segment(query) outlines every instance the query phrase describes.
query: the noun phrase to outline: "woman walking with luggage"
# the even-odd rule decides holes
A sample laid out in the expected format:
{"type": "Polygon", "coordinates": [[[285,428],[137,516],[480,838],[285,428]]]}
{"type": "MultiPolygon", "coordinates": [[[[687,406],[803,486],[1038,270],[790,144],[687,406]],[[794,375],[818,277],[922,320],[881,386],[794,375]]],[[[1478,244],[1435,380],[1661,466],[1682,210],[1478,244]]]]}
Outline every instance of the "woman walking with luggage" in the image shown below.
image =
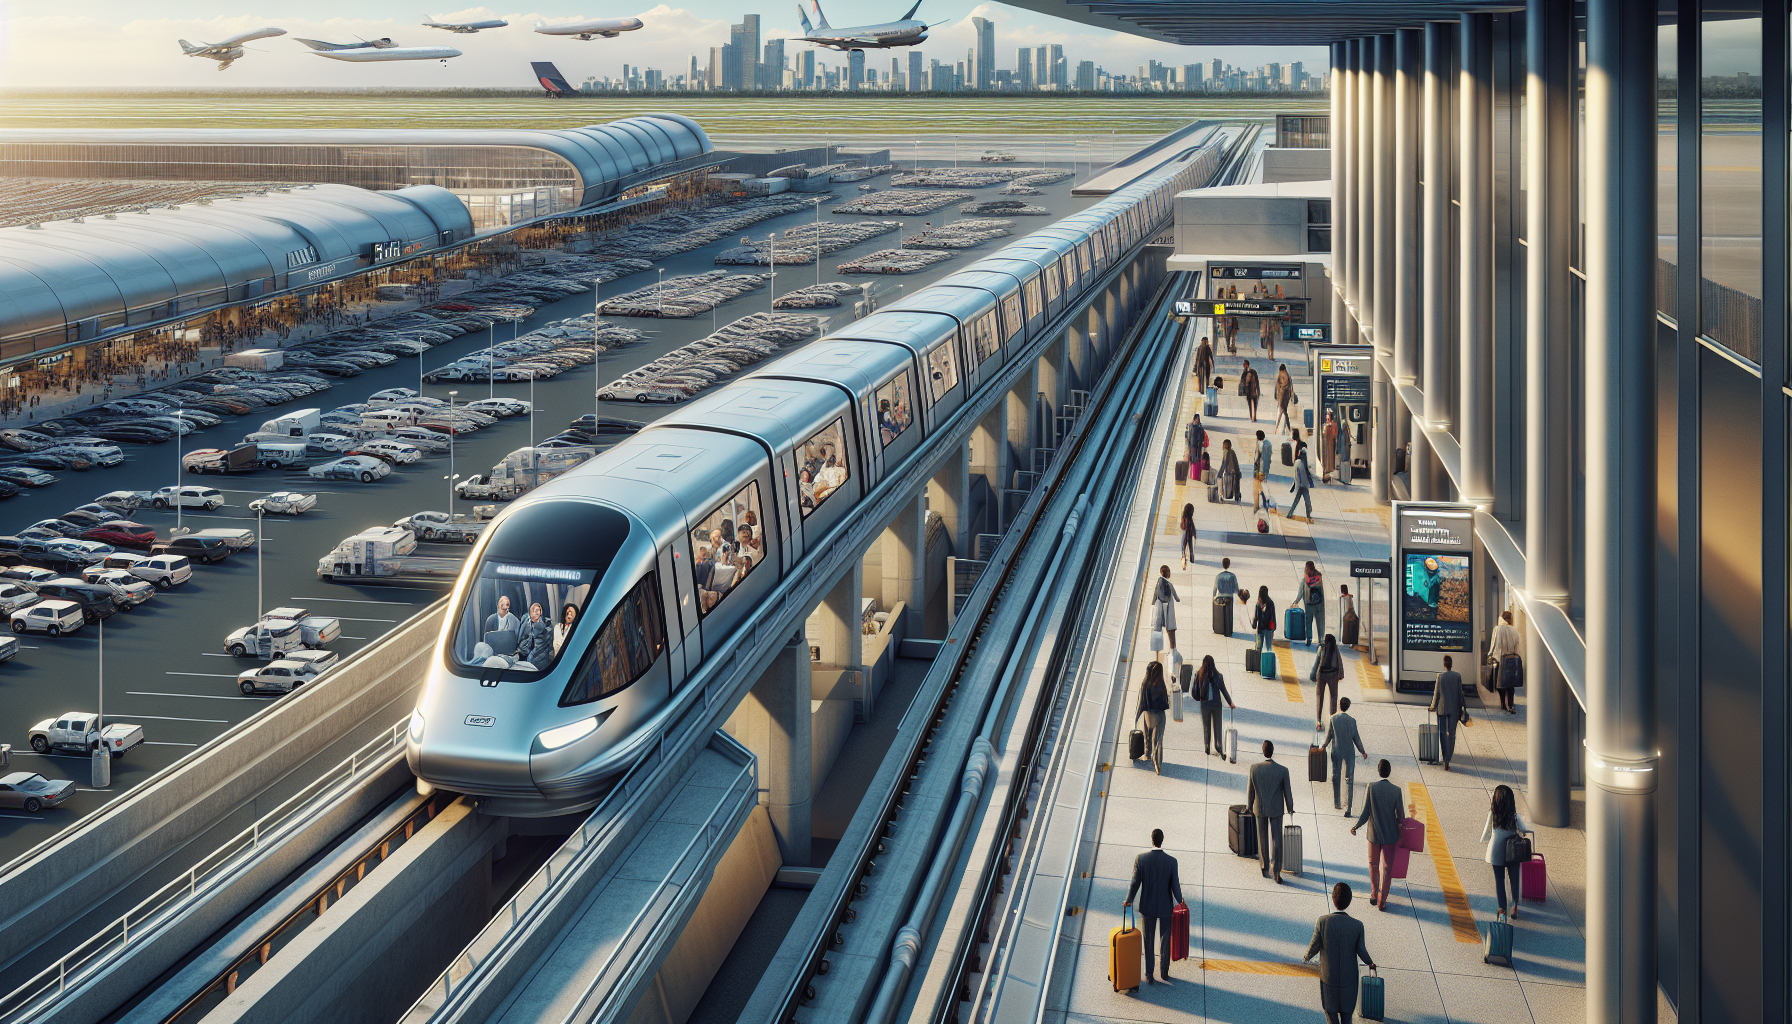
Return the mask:
{"type": "Polygon", "coordinates": [[[1180,598],[1170,579],[1170,568],[1163,564],[1160,568],[1160,576],[1155,583],[1153,595],[1153,630],[1163,630],[1167,638],[1168,646],[1172,650],[1176,649],[1176,633],[1177,625],[1174,608],[1174,604],[1179,602],[1180,598]]]}
{"type": "MultiPolygon", "coordinates": [[[[1305,639],[1311,646],[1317,646],[1317,638],[1322,635],[1325,627],[1325,610],[1324,581],[1313,561],[1307,560],[1303,571],[1297,579],[1297,588],[1290,604],[1291,608],[1302,607],[1305,617],[1305,639]]],[[[1289,642],[1294,643],[1296,638],[1290,635],[1289,642]]]]}
{"type": "Polygon", "coordinates": [[[1237,456],[1233,448],[1231,440],[1227,439],[1222,441],[1222,460],[1219,474],[1221,498],[1227,501],[1237,501],[1240,493],[1241,470],[1237,456]]]}
{"type": "Polygon", "coordinates": [[[1492,795],[1490,809],[1481,838],[1487,844],[1485,860],[1493,869],[1499,909],[1513,919],[1518,917],[1520,859],[1515,856],[1514,840],[1522,841],[1522,833],[1527,831],[1515,808],[1514,790],[1503,784],[1496,787],[1492,795]],[[1511,889],[1512,905],[1509,911],[1507,895],[1508,881],[1511,889]]]}
{"type": "Polygon", "coordinates": [[[1315,732],[1324,728],[1327,686],[1330,687],[1330,716],[1338,714],[1339,684],[1343,674],[1343,660],[1335,635],[1326,634],[1318,656],[1308,677],[1317,684],[1316,716],[1315,732]]]}
{"type": "Polygon", "coordinates": [[[1272,649],[1274,632],[1276,627],[1276,608],[1266,585],[1259,586],[1257,602],[1253,613],[1252,626],[1257,635],[1256,649],[1259,655],[1272,649]]]}
{"type": "Polygon", "coordinates": [[[1194,523],[1194,506],[1190,503],[1185,503],[1180,520],[1182,569],[1187,570],[1190,562],[1195,558],[1194,551],[1194,545],[1196,538],[1196,529],[1194,523]]]}
{"type": "Polygon", "coordinates": [[[1145,754],[1152,762],[1157,774],[1161,774],[1166,713],[1171,705],[1162,662],[1153,661],[1147,664],[1141,688],[1136,717],[1143,720],[1145,739],[1145,754]]]}
{"type": "Polygon", "coordinates": [[[1510,714],[1516,714],[1514,688],[1510,685],[1522,674],[1522,661],[1518,660],[1508,669],[1506,658],[1519,659],[1520,639],[1512,622],[1513,614],[1509,609],[1501,612],[1501,621],[1495,628],[1490,639],[1489,656],[1490,663],[1495,666],[1497,689],[1501,709],[1510,714]]]}

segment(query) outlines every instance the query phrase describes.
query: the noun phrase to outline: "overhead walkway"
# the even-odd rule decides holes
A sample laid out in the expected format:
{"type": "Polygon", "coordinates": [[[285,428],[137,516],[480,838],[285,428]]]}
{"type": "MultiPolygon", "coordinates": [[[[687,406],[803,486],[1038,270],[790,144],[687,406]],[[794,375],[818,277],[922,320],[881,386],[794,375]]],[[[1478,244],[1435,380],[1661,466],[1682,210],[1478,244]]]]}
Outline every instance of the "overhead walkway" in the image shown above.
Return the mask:
{"type": "MultiPolygon", "coordinates": [[[[1387,557],[1386,509],[1371,502],[1367,481],[1314,488],[1314,525],[1271,515],[1269,537],[1257,534],[1248,494],[1240,505],[1207,503],[1204,486],[1178,486],[1167,470],[1144,481],[1156,514],[1148,565],[1168,565],[1180,594],[1178,646],[1195,665],[1211,653],[1238,705],[1239,761],[1234,765],[1202,749],[1198,709],[1168,725],[1163,774],[1127,758],[1126,742],[1149,649],[1149,591],[1141,586],[1114,603],[1090,631],[1120,636],[1123,669],[1108,686],[1086,687],[1066,711],[1060,754],[1036,779],[1039,803],[1014,843],[1008,892],[990,915],[976,970],[913,1007],[909,1020],[1235,1022],[1317,1019],[1316,968],[1300,963],[1332,884],[1346,882],[1358,896],[1350,912],[1366,923],[1368,947],[1386,978],[1389,1021],[1584,1021],[1584,813],[1577,789],[1571,828],[1537,828],[1537,845],[1549,863],[1548,899],[1522,905],[1512,969],[1483,964],[1479,934],[1497,907],[1480,833],[1493,787],[1510,785],[1528,822],[1523,792],[1526,711],[1522,689],[1516,716],[1473,701],[1451,771],[1417,761],[1417,728],[1428,717],[1424,706],[1397,701],[1365,651],[1349,651],[1341,694],[1350,698],[1370,757],[1357,763],[1357,807],[1381,757],[1427,827],[1428,849],[1414,856],[1385,913],[1369,908],[1366,843],[1331,801],[1330,784],[1302,782],[1316,714],[1311,649],[1277,640],[1279,678],[1244,672],[1248,615],[1240,614],[1231,640],[1213,635],[1208,614],[1212,582],[1224,556],[1244,586],[1268,585],[1279,610],[1285,608],[1306,559],[1326,574],[1328,601],[1347,578],[1349,559],[1387,557]],[[1173,965],[1170,983],[1117,993],[1108,978],[1108,935],[1120,918],[1136,855],[1149,848],[1152,828],[1163,828],[1191,913],[1190,959],[1173,965]],[[1227,807],[1243,802],[1248,771],[1267,738],[1295,780],[1293,823],[1304,829],[1305,872],[1277,885],[1227,848],[1227,807]],[[1180,570],[1178,518],[1184,502],[1195,504],[1198,559],[1180,570]]],[[[1259,428],[1275,442],[1273,403],[1265,401],[1254,426],[1237,395],[1226,395],[1207,424],[1215,453],[1226,438],[1249,453],[1259,428]]],[[[1285,509],[1291,471],[1277,460],[1268,490],[1285,509]]],[[[1292,347],[1277,355],[1303,383],[1305,353],[1292,347]]],[[[1191,377],[1182,396],[1181,423],[1199,408],[1191,377]]],[[[1221,355],[1218,373],[1236,381],[1239,359],[1221,355]]],[[[1180,450],[1180,433],[1166,443],[1165,466],[1180,450]]]]}

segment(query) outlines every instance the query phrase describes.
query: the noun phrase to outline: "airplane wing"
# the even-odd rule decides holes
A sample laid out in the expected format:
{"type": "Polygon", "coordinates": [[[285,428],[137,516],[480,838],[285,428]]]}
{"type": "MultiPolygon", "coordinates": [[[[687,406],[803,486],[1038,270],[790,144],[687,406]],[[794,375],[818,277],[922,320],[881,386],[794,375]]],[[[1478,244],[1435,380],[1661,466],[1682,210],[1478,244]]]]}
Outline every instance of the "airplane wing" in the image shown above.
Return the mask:
{"type": "Polygon", "coordinates": [[[351,44],[337,44],[324,41],[295,37],[294,40],[318,51],[331,51],[358,48],[367,45],[363,43],[351,44]]]}

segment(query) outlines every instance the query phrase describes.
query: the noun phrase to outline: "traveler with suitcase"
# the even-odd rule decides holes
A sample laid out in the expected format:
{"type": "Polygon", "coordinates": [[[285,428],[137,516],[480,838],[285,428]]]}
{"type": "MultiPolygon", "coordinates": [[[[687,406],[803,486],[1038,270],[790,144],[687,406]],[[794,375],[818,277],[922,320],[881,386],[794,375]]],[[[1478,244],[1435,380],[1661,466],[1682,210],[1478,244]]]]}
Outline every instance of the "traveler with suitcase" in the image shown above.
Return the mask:
{"type": "Polygon", "coordinates": [[[1516,811],[1514,791],[1503,783],[1495,788],[1481,838],[1487,843],[1485,858],[1493,870],[1499,909],[1515,920],[1518,916],[1520,866],[1530,859],[1530,841],[1526,838],[1524,824],[1516,811]],[[1512,904],[1508,912],[1508,881],[1511,889],[1512,904]]]}
{"type": "Polygon", "coordinates": [[[1445,671],[1438,675],[1429,709],[1436,714],[1436,727],[1441,749],[1441,757],[1444,770],[1449,771],[1455,748],[1457,725],[1465,715],[1461,675],[1453,670],[1453,658],[1446,654],[1443,659],[1445,671]]]}
{"type": "Polygon", "coordinates": [[[1222,458],[1218,475],[1220,492],[1220,496],[1224,501],[1233,502],[1238,500],[1240,491],[1241,471],[1237,457],[1230,440],[1222,440],[1222,458]]]}
{"type": "Polygon", "coordinates": [[[1291,630],[1287,631],[1290,643],[1305,641],[1310,645],[1317,646],[1318,638],[1325,634],[1326,618],[1325,611],[1324,580],[1313,561],[1307,560],[1297,579],[1297,587],[1289,605],[1290,609],[1299,608],[1304,612],[1304,629],[1298,637],[1291,630]]]}
{"type": "Polygon", "coordinates": [[[1308,677],[1317,684],[1316,718],[1315,732],[1323,727],[1328,686],[1330,695],[1330,714],[1335,717],[1339,711],[1339,686],[1343,673],[1343,663],[1341,651],[1334,635],[1326,634],[1308,677]]]}
{"type": "Polygon", "coordinates": [[[1360,637],[1360,621],[1354,609],[1354,601],[1347,584],[1341,584],[1338,605],[1340,616],[1340,645],[1347,648],[1357,648],[1360,637]]]}
{"type": "Polygon", "coordinates": [[[1157,773],[1161,775],[1166,714],[1171,704],[1162,662],[1153,661],[1147,664],[1139,699],[1136,717],[1143,720],[1144,725],[1145,753],[1152,763],[1157,773]]]}
{"type": "Polygon", "coordinates": [[[1255,423],[1257,419],[1257,408],[1261,393],[1260,381],[1257,371],[1251,368],[1250,363],[1247,359],[1242,365],[1239,388],[1239,394],[1246,402],[1251,422],[1255,423]]]}
{"type": "Polygon", "coordinates": [[[1296,440],[1295,445],[1293,475],[1290,490],[1293,495],[1288,504],[1287,517],[1291,519],[1295,518],[1295,507],[1302,501],[1306,502],[1306,518],[1309,525],[1313,523],[1313,512],[1310,494],[1310,488],[1313,484],[1306,443],[1296,440]]]}
{"type": "Polygon", "coordinates": [[[1216,752],[1223,758],[1227,752],[1222,740],[1222,701],[1235,710],[1236,706],[1211,655],[1207,655],[1195,673],[1191,687],[1191,694],[1200,706],[1202,739],[1207,754],[1212,755],[1216,752]]]}
{"type": "Polygon", "coordinates": [[[1162,630],[1166,635],[1170,649],[1175,650],[1177,623],[1173,606],[1181,600],[1170,579],[1170,568],[1164,564],[1160,568],[1160,577],[1154,582],[1152,612],[1154,630],[1162,630]]]}
{"type": "Polygon", "coordinates": [[[1499,667],[1496,685],[1501,709],[1512,714],[1516,712],[1514,694],[1516,685],[1522,685],[1523,674],[1519,636],[1513,624],[1513,614],[1509,609],[1501,612],[1501,621],[1495,628],[1490,639],[1489,654],[1490,663],[1499,667]],[[1506,659],[1512,659],[1509,665],[1506,659]]]}
{"type": "Polygon", "coordinates": [[[1276,626],[1276,611],[1274,603],[1270,598],[1267,586],[1260,586],[1251,624],[1257,635],[1256,649],[1260,657],[1262,653],[1271,650],[1276,626]]]}
{"type": "Polygon", "coordinates": [[[1309,949],[1303,958],[1304,963],[1319,955],[1320,1001],[1328,1024],[1349,1024],[1356,1010],[1358,995],[1358,959],[1372,970],[1377,968],[1366,946],[1364,925],[1346,912],[1354,896],[1348,883],[1339,882],[1333,887],[1331,899],[1336,911],[1318,918],[1309,949]]]}
{"type": "Polygon", "coordinates": [[[1247,789],[1247,806],[1256,821],[1258,856],[1262,875],[1282,885],[1282,819],[1285,813],[1294,813],[1290,775],[1287,768],[1273,760],[1274,743],[1266,739],[1261,746],[1265,760],[1251,767],[1247,789]]]}
{"type": "MultiPolygon", "coordinates": [[[[1172,955],[1172,929],[1175,908],[1184,904],[1179,882],[1177,859],[1161,850],[1164,837],[1162,829],[1153,829],[1151,836],[1153,849],[1137,856],[1130,886],[1123,907],[1131,908],[1138,899],[1138,912],[1143,921],[1143,964],[1145,985],[1154,983],[1151,952],[1156,936],[1160,950],[1159,971],[1162,981],[1168,982],[1172,955]]],[[[1187,949],[1186,941],[1181,944],[1184,957],[1187,949]]],[[[1180,924],[1186,928],[1187,917],[1183,917],[1180,924]]]]}
{"type": "Polygon", "coordinates": [[[1203,336],[1200,340],[1194,359],[1194,374],[1197,378],[1199,389],[1204,395],[1208,388],[1209,381],[1213,374],[1215,363],[1214,352],[1208,338],[1203,336]]]}
{"type": "Polygon", "coordinates": [[[1271,471],[1271,450],[1273,446],[1265,437],[1264,431],[1256,430],[1257,447],[1253,461],[1253,472],[1254,490],[1253,513],[1266,505],[1263,489],[1271,471]]]}
{"type": "Polygon", "coordinates": [[[1284,434],[1294,428],[1288,408],[1294,392],[1293,382],[1285,364],[1280,363],[1274,383],[1274,394],[1278,409],[1276,420],[1276,428],[1280,429],[1285,427],[1284,434]]]}
{"type": "Polygon", "coordinates": [[[1239,583],[1235,574],[1230,571],[1230,557],[1222,557],[1222,570],[1216,575],[1211,596],[1215,598],[1223,597],[1230,600],[1239,593],[1239,583]]]}
{"type": "Polygon", "coordinates": [[[1351,705],[1350,699],[1346,697],[1339,701],[1339,709],[1327,723],[1321,748],[1330,747],[1330,753],[1334,809],[1342,809],[1345,817],[1352,816],[1354,805],[1354,761],[1351,757],[1352,745],[1366,763],[1367,756],[1356,721],[1348,712],[1351,705]],[[1340,800],[1341,781],[1344,781],[1342,804],[1340,800]]]}
{"type": "Polygon", "coordinates": [[[1405,852],[1399,849],[1401,830],[1406,817],[1402,791],[1399,786],[1390,781],[1391,763],[1385,758],[1378,761],[1379,779],[1367,788],[1364,811],[1350,831],[1353,836],[1366,824],[1370,825],[1369,846],[1369,870],[1371,885],[1371,903],[1385,912],[1392,878],[1405,876],[1395,874],[1394,859],[1405,852]]]}

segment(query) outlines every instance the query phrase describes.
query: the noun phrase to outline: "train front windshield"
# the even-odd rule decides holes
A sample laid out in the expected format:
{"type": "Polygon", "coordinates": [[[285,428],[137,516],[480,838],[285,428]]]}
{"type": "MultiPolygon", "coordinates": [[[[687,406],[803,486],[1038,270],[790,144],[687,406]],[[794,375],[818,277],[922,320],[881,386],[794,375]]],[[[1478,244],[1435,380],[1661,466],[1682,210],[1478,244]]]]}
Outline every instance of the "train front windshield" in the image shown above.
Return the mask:
{"type": "Polygon", "coordinates": [[[493,669],[506,669],[505,680],[520,681],[517,673],[540,675],[553,667],[567,648],[599,575],[597,570],[486,559],[469,590],[455,639],[454,660],[473,673],[493,669]]]}

